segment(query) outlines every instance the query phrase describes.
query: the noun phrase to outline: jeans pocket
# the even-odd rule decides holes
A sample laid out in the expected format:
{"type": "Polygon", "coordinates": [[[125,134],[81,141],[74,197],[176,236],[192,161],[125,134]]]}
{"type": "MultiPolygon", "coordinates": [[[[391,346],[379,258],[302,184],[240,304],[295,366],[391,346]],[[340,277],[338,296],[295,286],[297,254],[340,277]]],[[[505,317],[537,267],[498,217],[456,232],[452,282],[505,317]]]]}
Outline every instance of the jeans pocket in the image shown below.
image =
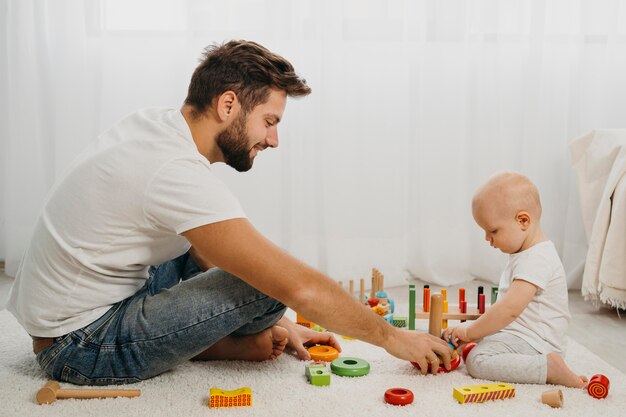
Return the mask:
{"type": "Polygon", "coordinates": [[[51,377],[54,373],[54,364],[55,360],[69,345],[72,341],[70,335],[68,334],[57,339],[52,345],[45,349],[40,352],[36,355],[36,359],[42,369],[51,377]]]}

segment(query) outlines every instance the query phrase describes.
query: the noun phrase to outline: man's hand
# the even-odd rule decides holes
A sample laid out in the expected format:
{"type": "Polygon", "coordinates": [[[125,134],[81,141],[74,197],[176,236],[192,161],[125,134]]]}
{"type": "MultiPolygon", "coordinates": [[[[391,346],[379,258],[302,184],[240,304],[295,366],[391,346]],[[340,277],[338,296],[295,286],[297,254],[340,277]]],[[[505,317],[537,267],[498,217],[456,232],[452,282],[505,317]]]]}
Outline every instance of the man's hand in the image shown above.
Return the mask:
{"type": "Polygon", "coordinates": [[[431,364],[431,373],[436,374],[438,370],[439,358],[447,370],[451,370],[451,358],[453,351],[444,340],[423,332],[412,331],[396,329],[395,329],[387,340],[383,347],[389,353],[398,358],[417,363],[422,374],[428,373],[428,365],[431,364]]]}
{"type": "Polygon", "coordinates": [[[468,335],[468,329],[469,325],[466,324],[447,328],[443,333],[442,336],[443,339],[452,343],[453,345],[458,347],[460,345],[472,341],[472,340],[468,335]]]}
{"type": "Polygon", "coordinates": [[[307,349],[308,346],[319,344],[331,346],[341,352],[341,348],[339,344],[332,333],[326,332],[318,332],[297,324],[283,316],[276,324],[283,327],[289,331],[288,342],[287,347],[295,351],[297,357],[301,360],[307,360],[311,359],[310,355],[307,349]]]}

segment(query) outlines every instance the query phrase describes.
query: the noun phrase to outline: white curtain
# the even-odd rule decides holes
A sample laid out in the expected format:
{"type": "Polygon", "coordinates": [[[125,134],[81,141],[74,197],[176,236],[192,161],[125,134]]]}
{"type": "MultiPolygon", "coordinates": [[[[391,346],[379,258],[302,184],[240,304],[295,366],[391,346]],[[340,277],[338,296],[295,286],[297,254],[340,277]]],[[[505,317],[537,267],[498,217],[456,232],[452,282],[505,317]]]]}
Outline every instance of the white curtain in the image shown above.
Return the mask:
{"type": "Polygon", "coordinates": [[[1,161],[0,184],[0,258],[5,258],[9,275],[16,269],[49,188],[81,148],[122,116],[142,107],[159,106],[180,107],[203,46],[231,39],[253,39],[289,59],[314,90],[310,97],[290,101],[280,131],[280,148],[261,154],[251,172],[241,175],[222,165],[216,170],[232,186],[253,223],[275,243],[338,280],[366,277],[374,266],[386,275],[385,285],[402,284],[409,275],[446,286],[476,277],[496,282],[506,258],[485,244],[482,233],[471,218],[470,203],[473,190],[496,170],[513,169],[529,175],[541,190],[544,207],[543,226],[562,254],[571,288],[579,286],[587,246],[567,150],[568,141],[596,127],[625,127],[626,91],[626,4],[617,0],[341,0],[186,0],[0,0],[1,45],[0,82],[1,161]]]}

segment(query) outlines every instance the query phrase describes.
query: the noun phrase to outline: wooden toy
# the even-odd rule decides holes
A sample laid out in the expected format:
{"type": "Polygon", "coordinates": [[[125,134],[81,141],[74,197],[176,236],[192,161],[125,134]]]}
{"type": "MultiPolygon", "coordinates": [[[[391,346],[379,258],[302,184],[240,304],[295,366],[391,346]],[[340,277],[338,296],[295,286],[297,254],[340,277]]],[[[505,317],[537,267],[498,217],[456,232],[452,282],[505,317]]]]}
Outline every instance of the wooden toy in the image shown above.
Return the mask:
{"type": "MultiPolygon", "coordinates": [[[[432,294],[430,302],[431,310],[429,318],[429,333],[434,336],[441,337],[442,320],[441,318],[443,314],[443,296],[440,294],[432,294]]],[[[446,369],[441,360],[437,362],[428,364],[428,372],[430,372],[433,366],[438,366],[438,372],[448,372],[456,369],[459,365],[461,360],[456,350],[454,350],[450,370],[446,369]]],[[[421,369],[417,362],[411,362],[416,368],[421,369]]],[[[455,349],[454,345],[448,342],[451,348],[455,349]]]]}
{"type": "Polygon", "coordinates": [[[303,317],[298,313],[296,313],[296,323],[305,327],[309,328],[313,328],[315,325],[316,324],[308,320],[303,317]]]}
{"type": "Polygon", "coordinates": [[[331,369],[332,373],[340,376],[344,376],[353,377],[367,375],[370,370],[370,366],[368,362],[362,359],[357,358],[353,357],[346,357],[344,358],[337,358],[331,362],[331,369]]]}
{"type": "Polygon", "coordinates": [[[243,387],[238,389],[230,391],[224,390],[217,388],[210,388],[210,393],[209,408],[226,408],[242,406],[252,406],[252,393],[250,387],[243,387]]]}
{"type": "Polygon", "coordinates": [[[554,408],[561,408],[563,405],[563,394],[561,390],[555,389],[556,390],[551,390],[543,392],[541,396],[541,400],[543,404],[546,404],[554,408]]]}
{"type": "Polygon", "coordinates": [[[483,384],[479,385],[455,387],[453,390],[453,397],[460,403],[479,403],[492,400],[511,398],[515,396],[515,388],[509,384],[503,383],[494,383],[490,384],[483,384]]]}
{"type": "Polygon", "coordinates": [[[117,389],[62,389],[57,381],[48,381],[36,394],[36,400],[38,404],[49,404],[53,403],[58,399],[66,399],[70,398],[79,399],[106,398],[119,397],[136,397],[141,395],[141,390],[117,389]]]}
{"type": "Polygon", "coordinates": [[[317,386],[326,386],[330,385],[330,373],[328,369],[325,365],[315,364],[309,364],[305,366],[305,374],[310,384],[317,386]]]}
{"type": "Polygon", "coordinates": [[[415,320],[416,316],[415,307],[416,296],[415,291],[415,285],[411,284],[409,286],[409,322],[408,327],[409,325],[409,330],[415,330],[415,320]]]}
{"type": "Polygon", "coordinates": [[[491,305],[495,304],[497,300],[498,292],[499,291],[498,287],[492,287],[491,290],[491,305]]]}
{"type": "Polygon", "coordinates": [[[430,312],[430,289],[428,285],[425,285],[423,291],[423,312],[430,312]]]}
{"type": "Polygon", "coordinates": [[[462,351],[462,356],[464,363],[469,353],[477,344],[476,342],[471,342],[464,345],[462,351]]]}
{"type": "Polygon", "coordinates": [[[485,310],[485,295],[483,294],[479,294],[478,305],[478,310],[479,314],[484,314],[485,310]]]}
{"type": "Polygon", "coordinates": [[[385,391],[384,398],[385,402],[389,404],[402,406],[407,405],[412,403],[414,399],[414,394],[410,390],[403,388],[391,388],[385,391]]]}
{"type": "Polygon", "coordinates": [[[596,374],[590,379],[587,387],[587,391],[589,395],[597,399],[603,399],[608,395],[609,391],[610,383],[609,379],[605,376],[600,374],[596,374]]]}
{"type": "Polygon", "coordinates": [[[331,346],[321,345],[316,345],[310,347],[307,349],[310,355],[312,360],[329,362],[334,360],[334,359],[338,358],[339,354],[338,350],[331,346]]]}

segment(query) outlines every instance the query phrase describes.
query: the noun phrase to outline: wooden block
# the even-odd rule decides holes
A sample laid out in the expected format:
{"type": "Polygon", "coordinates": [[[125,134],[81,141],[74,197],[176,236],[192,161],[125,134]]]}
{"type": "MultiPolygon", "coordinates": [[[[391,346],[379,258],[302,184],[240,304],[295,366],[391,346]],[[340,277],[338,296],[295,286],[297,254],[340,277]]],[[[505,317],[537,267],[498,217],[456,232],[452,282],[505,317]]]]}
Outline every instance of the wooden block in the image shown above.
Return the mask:
{"type": "Polygon", "coordinates": [[[209,408],[226,408],[242,406],[252,406],[252,393],[250,387],[244,387],[230,391],[224,390],[217,388],[210,388],[210,395],[209,408]]]}
{"type": "Polygon", "coordinates": [[[325,386],[330,385],[330,372],[325,365],[313,364],[305,365],[305,374],[310,384],[317,386],[325,386]]]}
{"type": "Polygon", "coordinates": [[[469,403],[481,403],[486,401],[510,398],[515,397],[515,388],[509,384],[503,383],[492,383],[490,384],[483,384],[479,385],[455,387],[453,390],[453,396],[460,404],[469,403]]]}

